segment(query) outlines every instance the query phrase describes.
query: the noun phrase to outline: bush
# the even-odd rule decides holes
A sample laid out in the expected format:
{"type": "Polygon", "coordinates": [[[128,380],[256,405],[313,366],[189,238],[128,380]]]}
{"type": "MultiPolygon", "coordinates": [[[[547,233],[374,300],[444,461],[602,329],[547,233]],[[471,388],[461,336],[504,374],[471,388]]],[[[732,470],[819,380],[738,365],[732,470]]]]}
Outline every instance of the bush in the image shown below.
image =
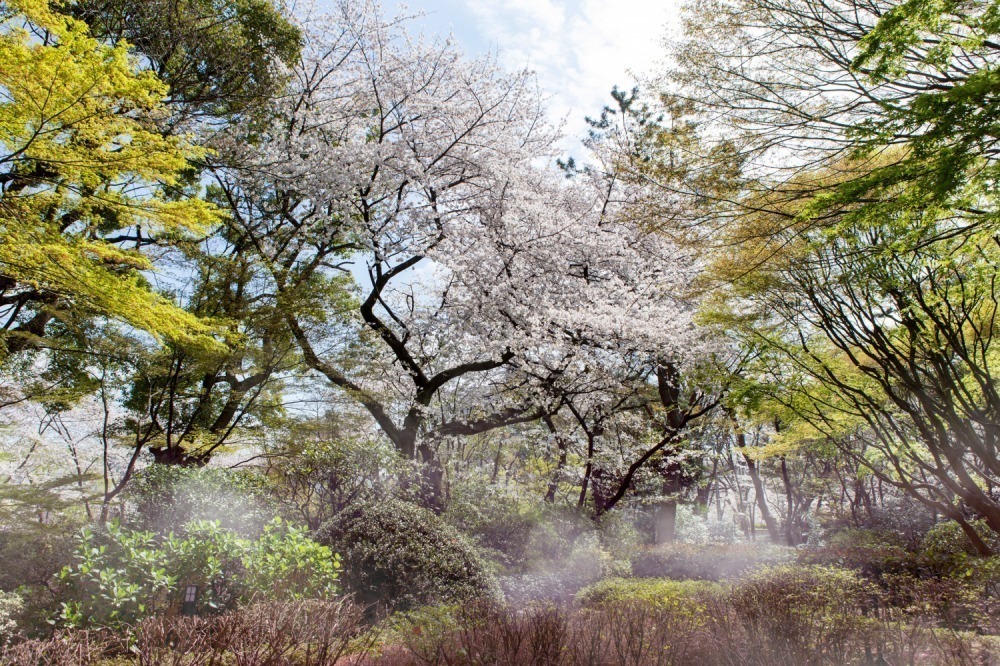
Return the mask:
{"type": "Polygon", "coordinates": [[[730,520],[724,521],[714,520],[698,511],[696,507],[686,504],[682,504],[677,507],[675,534],[676,541],[684,543],[699,544],[729,544],[742,540],[743,534],[737,525],[730,520]]]}
{"type": "Polygon", "coordinates": [[[452,487],[450,499],[446,510],[442,517],[462,533],[472,538],[485,553],[505,569],[515,571],[522,570],[528,565],[532,533],[539,524],[541,516],[537,509],[526,505],[511,493],[496,485],[466,481],[452,487]]]}
{"type": "Polygon", "coordinates": [[[74,630],[57,632],[45,640],[34,639],[6,646],[0,653],[0,663],[4,666],[102,666],[114,664],[107,659],[112,655],[125,653],[126,647],[121,639],[111,632],[104,630],[74,630]]]}
{"type": "Polygon", "coordinates": [[[634,514],[630,516],[627,511],[619,511],[602,517],[598,530],[598,535],[602,549],[608,553],[615,562],[608,567],[627,573],[631,570],[630,556],[646,542],[644,536],[637,527],[634,514]]]}
{"type": "Polygon", "coordinates": [[[601,539],[603,535],[592,529],[578,535],[561,557],[549,560],[535,562],[536,571],[524,575],[504,577],[502,584],[508,601],[515,604],[535,603],[540,601],[561,603],[570,601],[580,589],[605,577],[628,575],[631,571],[630,562],[616,559],[614,554],[605,549],[601,539]]]}
{"type": "Polygon", "coordinates": [[[814,544],[801,548],[798,555],[799,563],[806,564],[833,566],[854,569],[873,579],[880,579],[884,576],[905,573],[917,573],[920,569],[920,564],[916,555],[907,550],[905,538],[895,532],[861,528],[843,528],[829,533],[822,543],[814,544]]]}
{"type": "Polygon", "coordinates": [[[586,587],[577,594],[576,601],[583,608],[634,603],[640,603],[656,609],[675,612],[683,610],[690,612],[702,612],[704,608],[704,599],[722,594],[725,590],[720,584],[707,581],[683,581],[664,579],[608,578],[586,587]]]}
{"type": "Polygon", "coordinates": [[[105,630],[81,630],[61,631],[46,640],[29,640],[0,650],[0,666],[110,666],[114,665],[157,666],[205,666],[227,664],[246,666],[335,666],[350,649],[365,651],[371,647],[373,636],[361,632],[361,612],[346,600],[310,601],[273,602],[254,604],[229,613],[205,618],[172,616],[150,618],[124,632],[105,630]]]}
{"type": "Polygon", "coordinates": [[[361,632],[361,611],[345,600],[331,601],[310,601],[257,603],[223,615],[207,618],[164,617],[150,618],[138,626],[132,652],[137,655],[141,666],[159,666],[165,664],[236,664],[250,666],[332,666],[339,663],[350,647],[362,650],[370,646],[361,632]]]}
{"type": "MultiPolygon", "coordinates": [[[[993,562],[1000,562],[1000,558],[985,558],[979,555],[957,523],[948,521],[936,525],[925,533],[918,551],[910,550],[910,538],[894,531],[854,528],[842,528],[828,533],[822,542],[799,549],[798,560],[801,564],[832,566],[853,569],[890,590],[897,582],[908,578],[977,580],[981,588],[993,590],[990,594],[1000,594],[1000,585],[997,581],[993,562]]],[[[1000,541],[983,524],[976,524],[977,529],[987,542],[1000,548],[1000,541]]]]}
{"type": "Polygon", "coordinates": [[[554,608],[533,608],[521,613],[489,603],[473,603],[463,606],[424,608],[406,614],[395,623],[391,637],[397,645],[396,649],[387,649],[375,663],[384,665],[423,664],[559,664],[566,651],[568,632],[566,615],[554,608]]]}
{"type": "Polygon", "coordinates": [[[23,608],[23,601],[20,596],[14,593],[0,591],[0,644],[6,643],[17,630],[17,622],[16,618],[23,608]]]}
{"type": "Polygon", "coordinates": [[[151,465],[136,476],[126,489],[126,504],[131,508],[125,518],[129,523],[162,534],[175,530],[179,526],[200,520],[218,522],[222,527],[243,536],[257,536],[278,512],[277,504],[270,494],[266,479],[259,474],[246,470],[234,470],[205,467],[199,468],[170,465],[151,465]]]}
{"type": "Polygon", "coordinates": [[[58,522],[53,525],[19,525],[14,528],[0,531],[0,590],[15,593],[22,599],[23,607],[17,614],[20,631],[30,634],[45,633],[51,630],[47,620],[57,601],[51,584],[55,575],[72,560],[76,537],[81,526],[58,522]]]}
{"type": "Polygon", "coordinates": [[[896,541],[908,550],[916,550],[927,531],[935,525],[935,516],[928,507],[917,501],[907,497],[898,496],[896,497],[887,497],[882,505],[872,507],[869,518],[863,526],[885,535],[888,540],[890,535],[894,536],[896,541]]]}
{"type": "Polygon", "coordinates": [[[718,544],[710,546],[678,543],[673,543],[643,549],[634,553],[631,559],[632,575],[639,577],[718,581],[740,576],[762,567],[779,565],[795,561],[795,550],[784,546],[748,543],[732,544],[718,544]]]}
{"type": "Polygon", "coordinates": [[[562,505],[553,506],[549,505],[542,508],[538,523],[532,532],[528,546],[528,558],[532,568],[537,568],[546,562],[560,562],[569,556],[576,547],[581,536],[590,534],[595,530],[593,521],[576,508],[562,505]]]}
{"type": "MultiPolygon", "coordinates": [[[[943,572],[949,572],[961,567],[967,559],[980,557],[968,537],[956,521],[945,521],[935,525],[925,534],[920,546],[920,552],[923,558],[943,572]]],[[[971,524],[981,538],[996,552],[1000,549],[1000,536],[988,528],[984,521],[980,520],[971,524]]]]}
{"type": "Polygon", "coordinates": [[[352,427],[339,422],[334,426],[329,415],[316,421],[308,421],[295,425],[278,437],[278,444],[265,459],[268,477],[273,480],[271,491],[289,515],[316,530],[349,506],[390,496],[399,497],[407,492],[415,494],[420,486],[419,463],[401,458],[385,437],[351,436],[352,427]]]}
{"type": "MultiPolygon", "coordinates": [[[[709,598],[706,616],[709,620],[702,635],[712,643],[713,663],[736,663],[761,666],[812,664],[836,665],[861,663],[990,664],[989,653],[997,648],[995,638],[977,636],[969,632],[941,631],[949,622],[940,601],[957,599],[954,593],[927,588],[921,580],[909,577],[912,607],[900,611],[898,599],[894,599],[853,571],[820,566],[783,566],[764,570],[734,584],[729,596],[709,598]]],[[[989,629],[986,624],[976,629],[989,629]]]]}
{"type": "Polygon", "coordinates": [[[749,662],[759,664],[801,664],[813,662],[815,655],[823,654],[830,663],[851,663],[850,655],[856,653],[859,641],[863,641],[878,610],[878,594],[876,589],[852,571],[825,567],[781,566],[760,571],[736,583],[728,598],[729,615],[717,611],[710,614],[723,634],[734,633],[741,636],[729,642],[749,646],[744,657],[749,662]],[[731,623],[738,624],[738,631],[733,633],[731,623]]]}
{"type": "Polygon", "coordinates": [[[346,585],[363,603],[401,610],[429,604],[457,602],[479,599],[497,600],[502,597],[497,581],[474,546],[455,530],[431,512],[406,502],[384,499],[352,507],[329,522],[317,534],[317,539],[341,553],[344,559],[346,585]]]}
{"type": "Polygon", "coordinates": [[[63,586],[64,598],[58,620],[66,626],[109,626],[133,623],[180,605],[179,592],[189,585],[198,585],[200,612],[217,612],[254,599],[297,599],[335,594],[340,560],[325,547],[306,537],[304,531],[275,519],[257,540],[244,539],[214,522],[196,521],[186,525],[182,537],[171,534],[161,538],[150,532],[123,527],[113,521],[102,534],[86,527],[80,535],[74,564],[66,567],[58,574],[63,586]]]}

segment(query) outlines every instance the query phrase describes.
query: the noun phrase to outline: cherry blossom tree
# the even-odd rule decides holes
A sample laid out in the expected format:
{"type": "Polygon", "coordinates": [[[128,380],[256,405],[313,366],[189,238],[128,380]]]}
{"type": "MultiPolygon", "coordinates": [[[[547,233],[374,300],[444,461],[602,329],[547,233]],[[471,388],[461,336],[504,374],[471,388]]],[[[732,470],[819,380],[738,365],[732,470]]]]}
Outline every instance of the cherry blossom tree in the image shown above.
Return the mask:
{"type": "Polygon", "coordinates": [[[563,406],[565,393],[600,366],[620,365],[626,355],[645,355],[675,366],[704,345],[684,294],[697,266],[677,246],[628,222],[625,212],[631,193],[598,171],[567,180],[553,169],[559,135],[546,120],[543,102],[530,72],[503,72],[492,58],[466,59],[449,41],[428,41],[408,36],[402,19],[387,20],[373,2],[341,2],[332,16],[303,19],[303,60],[291,71],[292,90],[275,104],[270,125],[248,125],[219,144],[218,186],[233,213],[234,231],[265,267],[307,366],[363,405],[401,454],[428,462],[430,487],[440,489],[440,466],[435,464],[434,443],[445,437],[475,434],[548,416],[563,406]],[[449,406],[439,399],[444,388],[464,387],[462,400],[449,406]],[[355,276],[351,299],[339,297],[347,274],[355,276]]]}

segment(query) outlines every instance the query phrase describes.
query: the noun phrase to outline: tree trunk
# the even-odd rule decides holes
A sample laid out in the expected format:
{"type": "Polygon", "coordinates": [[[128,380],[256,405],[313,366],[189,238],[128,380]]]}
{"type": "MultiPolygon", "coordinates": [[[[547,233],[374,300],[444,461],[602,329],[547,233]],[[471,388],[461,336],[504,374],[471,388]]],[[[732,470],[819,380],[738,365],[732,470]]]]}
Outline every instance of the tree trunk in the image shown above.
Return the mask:
{"type": "Polygon", "coordinates": [[[437,453],[427,442],[418,445],[418,452],[421,465],[420,471],[421,477],[421,486],[419,494],[421,505],[439,515],[445,507],[444,468],[437,453]]]}
{"type": "Polygon", "coordinates": [[[763,486],[756,463],[746,450],[746,440],[743,431],[737,430],[736,435],[737,445],[741,452],[748,467],[748,471],[754,487],[756,502],[758,508],[767,528],[769,535],[773,543],[778,543],[780,539],[780,534],[778,526],[767,505],[763,486]]]}
{"type": "Polygon", "coordinates": [[[674,542],[676,535],[676,521],[678,502],[678,494],[681,488],[680,465],[673,461],[668,466],[662,488],[662,493],[665,499],[657,506],[654,518],[654,544],[660,544],[674,542]]]}
{"type": "Polygon", "coordinates": [[[677,508],[678,504],[676,499],[662,501],[657,507],[655,511],[654,522],[654,543],[658,545],[673,542],[676,537],[676,524],[677,508]]]}
{"type": "Polygon", "coordinates": [[[543,420],[553,435],[559,451],[557,466],[549,482],[546,494],[544,498],[545,502],[550,503],[554,503],[561,474],[567,463],[567,445],[564,439],[559,435],[551,416],[545,416],[543,420]]]}

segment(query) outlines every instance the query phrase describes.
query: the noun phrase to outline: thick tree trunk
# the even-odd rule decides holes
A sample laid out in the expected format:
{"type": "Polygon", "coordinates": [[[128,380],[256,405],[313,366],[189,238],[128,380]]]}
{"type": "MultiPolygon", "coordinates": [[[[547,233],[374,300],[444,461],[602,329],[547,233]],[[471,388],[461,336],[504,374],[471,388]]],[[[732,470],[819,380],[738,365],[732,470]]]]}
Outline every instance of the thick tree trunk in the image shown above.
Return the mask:
{"type": "Polygon", "coordinates": [[[673,542],[676,537],[676,533],[677,499],[663,501],[658,505],[655,511],[654,524],[654,542],[656,545],[673,542]]]}
{"type": "Polygon", "coordinates": [[[421,465],[421,486],[419,495],[423,507],[439,514],[445,509],[444,468],[435,450],[427,443],[421,443],[418,447],[419,458],[421,465]]]}
{"type": "Polygon", "coordinates": [[[680,466],[674,462],[668,469],[662,488],[662,493],[665,498],[656,508],[654,516],[654,530],[653,539],[655,544],[661,544],[673,542],[676,537],[676,522],[678,503],[678,494],[680,490],[680,466]]]}

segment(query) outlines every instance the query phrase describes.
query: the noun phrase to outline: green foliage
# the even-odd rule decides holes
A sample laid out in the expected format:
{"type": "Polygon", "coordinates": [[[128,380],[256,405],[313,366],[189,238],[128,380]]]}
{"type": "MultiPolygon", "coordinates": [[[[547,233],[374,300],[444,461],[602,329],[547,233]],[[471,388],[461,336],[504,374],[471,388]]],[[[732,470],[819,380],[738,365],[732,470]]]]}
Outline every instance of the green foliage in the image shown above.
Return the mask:
{"type": "Polygon", "coordinates": [[[10,592],[0,591],[0,644],[5,643],[17,631],[17,617],[24,605],[22,599],[18,594],[10,592]]]}
{"type": "Polygon", "coordinates": [[[518,492],[491,484],[468,480],[452,486],[448,506],[442,517],[449,523],[471,538],[495,561],[508,570],[518,571],[527,566],[530,558],[532,533],[538,528],[543,518],[540,507],[532,505],[519,496],[518,492]]]}
{"type": "MultiPolygon", "coordinates": [[[[860,48],[851,68],[879,83],[914,83],[923,80],[910,100],[885,106],[882,114],[862,119],[854,133],[861,148],[869,150],[895,144],[901,136],[909,138],[909,152],[897,164],[881,168],[865,184],[869,195],[893,192],[906,207],[917,201],[929,210],[939,205],[951,207],[973,200],[986,207],[964,213],[991,218],[995,216],[995,201],[979,199],[979,194],[992,194],[998,167],[986,143],[996,130],[1000,84],[995,57],[995,38],[1000,32],[1000,5],[994,0],[963,2],[956,0],[909,0],[891,8],[859,42],[860,48]],[[935,77],[947,77],[950,85],[941,87],[926,84],[935,77]]],[[[882,201],[873,206],[884,208],[892,201],[882,201]]]]}
{"type": "Polygon", "coordinates": [[[802,563],[835,566],[861,571],[867,576],[876,578],[884,574],[916,570],[916,558],[914,554],[906,549],[904,539],[895,533],[880,530],[857,528],[843,528],[833,532],[821,543],[811,545],[800,550],[797,559],[802,563]]]}
{"type": "Polygon", "coordinates": [[[576,596],[577,603],[584,607],[595,607],[631,603],[642,603],[666,612],[677,612],[681,610],[691,613],[699,613],[704,611],[705,607],[701,600],[705,598],[722,594],[726,588],[716,582],[649,578],[607,578],[584,588],[576,596]]]}
{"type": "Polygon", "coordinates": [[[277,503],[271,494],[267,479],[253,471],[157,464],[148,467],[137,474],[127,489],[128,520],[157,532],[165,533],[189,522],[210,520],[218,522],[223,528],[234,531],[243,536],[256,536],[278,512],[277,503]]]}
{"type": "Polygon", "coordinates": [[[22,327],[12,327],[4,340],[9,351],[31,345],[52,316],[51,309],[62,299],[73,304],[74,312],[107,315],[159,336],[206,348],[219,348],[211,327],[151,290],[141,271],[151,268],[149,258],[104,239],[135,224],[165,236],[180,237],[205,230],[220,219],[218,210],[196,195],[177,199],[167,196],[164,188],[179,186],[190,161],[206,153],[183,137],[163,137],[153,123],[163,112],[162,99],[167,87],[151,72],[138,72],[124,45],[110,46],[93,38],[84,23],[54,12],[48,0],[12,0],[0,6],[0,161],[3,165],[3,190],[0,196],[0,267],[5,289],[17,287],[25,303],[37,306],[22,327]],[[45,33],[44,43],[36,36],[45,33]]]}
{"type": "Polygon", "coordinates": [[[386,620],[384,642],[389,644],[396,643],[408,644],[414,652],[423,653],[433,652],[435,645],[446,637],[462,628],[462,619],[461,606],[452,604],[436,604],[420,606],[395,613],[386,620]]]}
{"type": "Polygon", "coordinates": [[[255,598],[287,600],[320,599],[331,597],[337,593],[337,583],[341,568],[341,557],[325,546],[311,539],[305,529],[289,525],[283,525],[277,519],[266,527],[264,533],[258,540],[249,542],[241,555],[244,577],[240,584],[255,598]]]}
{"type": "Polygon", "coordinates": [[[416,469],[409,461],[403,460],[384,437],[356,436],[343,432],[349,417],[342,415],[331,415],[321,419],[287,422],[287,430],[280,434],[281,445],[271,449],[267,461],[267,477],[271,482],[271,489],[285,510],[315,530],[350,505],[389,496],[398,496],[406,493],[402,487],[409,480],[416,484],[416,469]]]}
{"type": "Polygon", "coordinates": [[[571,507],[558,505],[554,506],[549,505],[542,508],[539,523],[532,532],[528,546],[529,560],[534,564],[550,561],[558,561],[570,557],[573,550],[578,546],[577,542],[582,535],[590,535],[595,525],[583,512],[571,507]]]}
{"type": "Polygon", "coordinates": [[[707,547],[703,545],[673,543],[642,549],[633,553],[631,559],[633,575],[639,577],[668,578],[682,580],[703,580],[716,581],[739,577],[759,568],[793,562],[796,556],[795,550],[787,547],[768,544],[745,543],[717,544],[707,547]]]}
{"type": "MultiPolygon", "coordinates": [[[[920,553],[938,567],[948,570],[960,569],[968,559],[980,559],[968,536],[956,521],[946,521],[934,525],[926,534],[921,542],[920,553]]],[[[983,520],[970,522],[977,534],[993,548],[994,552],[1000,551],[1000,534],[991,531],[983,520]]]]}
{"type": "Polygon", "coordinates": [[[765,569],[735,584],[728,598],[728,604],[742,628],[764,654],[758,663],[803,663],[809,655],[825,648],[831,651],[833,663],[838,663],[837,655],[848,652],[848,643],[867,630],[871,623],[865,616],[877,607],[878,595],[877,589],[854,572],[830,567],[781,566],[765,569]]]}
{"type": "Polygon", "coordinates": [[[69,13],[88,23],[95,35],[116,43],[125,41],[149,61],[150,65],[170,87],[170,102],[174,105],[184,104],[186,114],[225,116],[248,112],[254,105],[280,93],[283,80],[279,64],[292,64],[300,51],[301,34],[299,28],[282,15],[281,6],[272,0],[148,0],[138,3],[122,0],[78,0],[65,8],[69,13]]]}
{"type": "Polygon", "coordinates": [[[103,534],[86,527],[81,533],[73,564],[63,568],[58,577],[64,587],[64,600],[57,621],[70,627],[130,624],[180,605],[180,594],[187,585],[199,585],[199,605],[203,612],[221,611],[255,599],[298,599],[330,596],[336,593],[341,560],[327,548],[309,539],[304,530],[274,519],[258,540],[243,539],[235,532],[221,528],[218,522],[195,521],[185,525],[181,537],[171,533],[160,539],[153,532],[131,529],[112,522],[103,534]]]}
{"type": "Polygon", "coordinates": [[[450,603],[481,599],[498,599],[501,595],[497,581],[481,556],[467,539],[431,512],[409,503],[391,499],[382,499],[350,507],[325,525],[318,533],[317,539],[343,555],[346,586],[365,604],[375,604],[403,610],[431,603],[450,603]]]}

